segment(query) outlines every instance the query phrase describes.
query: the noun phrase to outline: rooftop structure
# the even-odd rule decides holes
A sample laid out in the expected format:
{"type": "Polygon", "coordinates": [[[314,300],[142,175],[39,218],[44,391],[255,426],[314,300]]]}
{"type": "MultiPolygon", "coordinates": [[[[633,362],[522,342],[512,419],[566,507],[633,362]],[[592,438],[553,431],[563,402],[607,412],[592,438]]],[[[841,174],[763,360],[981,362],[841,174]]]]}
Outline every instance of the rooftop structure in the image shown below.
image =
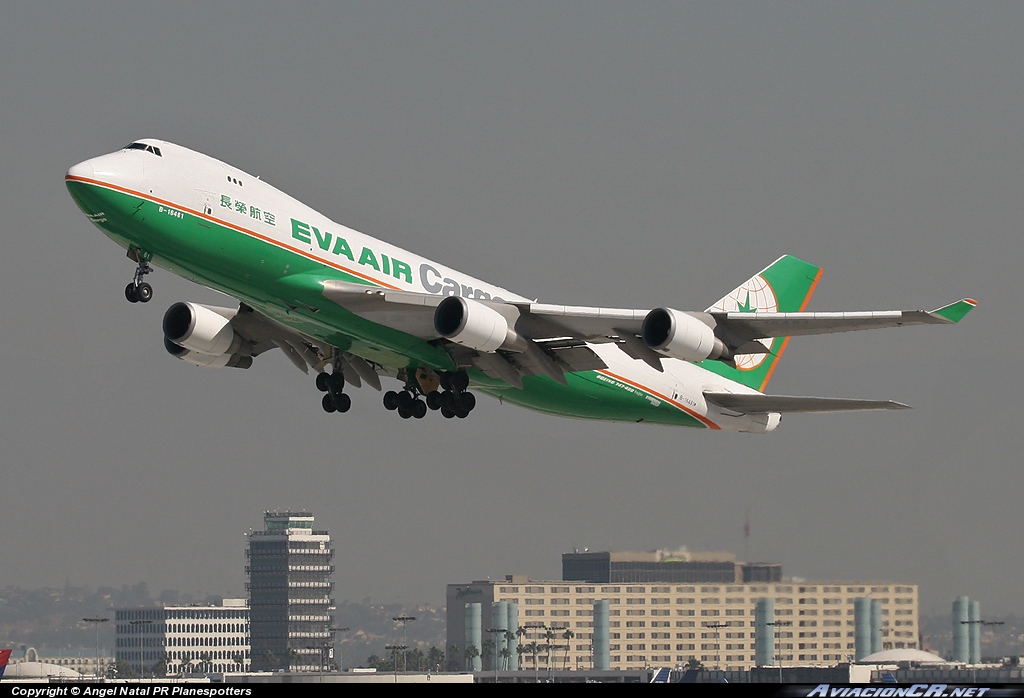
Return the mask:
{"type": "Polygon", "coordinates": [[[693,552],[684,548],[672,551],[659,550],[647,552],[575,552],[562,554],[562,578],[566,581],[578,581],[596,583],[644,583],[655,582],[688,583],[733,583],[778,582],[782,580],[781,564],[774,563],[738,563],[733,554],[721,551],[709,552],[693,552]]]}

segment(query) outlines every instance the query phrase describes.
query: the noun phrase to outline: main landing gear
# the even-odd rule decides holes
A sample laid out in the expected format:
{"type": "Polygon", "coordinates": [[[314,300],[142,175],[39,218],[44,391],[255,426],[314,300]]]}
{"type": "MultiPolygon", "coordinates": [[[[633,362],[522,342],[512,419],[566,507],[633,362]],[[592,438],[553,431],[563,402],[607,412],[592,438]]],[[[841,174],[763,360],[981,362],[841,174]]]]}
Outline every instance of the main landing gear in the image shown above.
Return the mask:
{"type": "Polygon", "coordinates": [[[425,393],[423,400],[418,399],[418,395],[424,393],[423,388],[415,381],[409,381],[401,392],[389,391],[383,396],[383,404],[389,411],[397,411],[402,419],[414,418],[419,419],[424,417],[428,409],[435,411],[440,410],[443,417],[450,419],[455,417],[464,418],[476,407],[476,397],[467,391],[469,379],[464,370],[457,372],[445,372],[437,374],[443,391],[431,390],[425,393]]]}
{"type": "Polygon", "coordinates": [[[325,412],[331,413],[336,412],[345,413],[351,408],[351,398],[343,392],[345,381],[342,371],[336,371],[332,373],[320,372],[316,378],[316,386],[321,392],[325,393],[322,399],[322,406],[325,412]]]}
{"type": "Polygon", "coordinates": [[[137,266],[133,281],[126,286],[125,291],[125,296],[128,301],[132,303],[140,302],[145,303],[149,302],[153,296],[153,290],[150,284],[143,282],[143,277],[153,271],[152,266],[148,263],[151,257],[137,248],[133,248],[128,251],[128,257],[137,262],[137,266]]]}

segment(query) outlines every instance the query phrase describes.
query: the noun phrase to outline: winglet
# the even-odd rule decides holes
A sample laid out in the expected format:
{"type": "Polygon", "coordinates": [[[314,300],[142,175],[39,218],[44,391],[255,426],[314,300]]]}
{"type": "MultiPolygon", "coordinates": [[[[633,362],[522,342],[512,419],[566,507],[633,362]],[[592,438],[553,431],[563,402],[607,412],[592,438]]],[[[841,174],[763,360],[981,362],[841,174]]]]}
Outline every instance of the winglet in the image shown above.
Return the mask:
{"type": "Polygon", "coordinates": [[[940,317],[951,323],[957,323],[969,312],[978,305],[976,300],[966,298],[953,303],[931,311],[932,314],[940,317]]]}

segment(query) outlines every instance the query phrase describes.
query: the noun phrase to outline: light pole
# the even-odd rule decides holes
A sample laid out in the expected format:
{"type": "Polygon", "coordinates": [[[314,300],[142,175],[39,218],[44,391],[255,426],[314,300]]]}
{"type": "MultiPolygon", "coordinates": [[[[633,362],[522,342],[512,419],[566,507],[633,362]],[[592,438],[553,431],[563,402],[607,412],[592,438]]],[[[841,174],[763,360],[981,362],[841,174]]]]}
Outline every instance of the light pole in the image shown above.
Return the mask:
{"type": "MultiPolygon", "coordinates": [[[[401,622],[403,625],[403,645],[407,646],[407,623],[418,619],[416,617],[407,615],[400,615],[402,616],[393,617],[394,622],[401,622]]],[[[403,672],[407,671],[407,664],[406,662],[407,658],[405,652],[406,647],[403,647],[403,672]]],[[[396,666],[396,672],[397,670],[397,664],[396,666]]]]}
{"type": "Polygon", "coordinates": [[[720,669],[719,652],[720,641],[719,640],[719,629],[731,626],[729,622],[724,623],[713,622],[715,623],[706,623],[704,627],[716,630],[715,631],[715,658],[716,670],[720,669]]]}
{"type": "Polygon", "coordinates": [[[104,617],[88,617],[82,619],[84,622],[94,624],[96,629],[95,659],[96,663],[94,669],[94,673],[97,678],[99,678],[99,630],[102,624],[107,622],[111,619],[104,617]]]}
{"type": "Polygon", "coordinates": [[[328,629],[334,636],[334,640],[333,647],[337,647],[338,657],[337,665],[339,673],[344,671],[343,666],[341,645],[338,641],[336,635],[350,630],[350,627],[332,627],[328,629]]]}
{"type": "Polygon", "coordinates": [[[393,644],[384,646],[386,647],[384,648],[392,652],[392,657],[394,676],[394,682],[397,683],[397,651],[404,651],[407,649],[407,645],[400,645],[393,644]]]}
{"type": "MultiPolygon", "coordinates": [[[[961,624],[968,625],[990,626],[1003,625],[1004,621],[987,621],[979,619],[977,620],[960,621],[961,624]]],[[[976,671],[977,667],[972,662],[972,683],[976,683],[976,671]]]]}
{"type": "Polygon", "coordinates": [[[775,621],[771,622],[765,623],[766,626],[773,627],[773,630],[777,645],[775,659],[777,659],[779,666],[779,683],[782,684],[782,657],[780,643],[780,634],[778,628],[792,626],[793,621],[775,621]]]}
{"type": "MultiPolygon", "coordinates": [[[[133,620],[129,622],[129,625],[139,627],[138,633],[143,633],[148,632],[148,626],[151,626],[155,622],[151,620],[146,620],[133,620]],[[147,626],[147,628],[144,629],[139,626],[147,626]]],[[[145,655],[145,649],[141,649],[140,650],[140,681],[146,677],[144,677],[146,664],[143,658],[145,655]]],[[[139,644],[140,648],[147,647],[144,642],[140,641],[139,644]]]]}
{"type": "MultiPolygon", "coordinates": [[[[541,648],[537,643],[537,640],[534,641],[534,663],[534,684],[541,684],[541,679],[540,675],[537,671],[537,653],[541,648]]],[[[547,638],[549,630],[547,625],[543,623],[531,623],[526,625],[527,629],[531,628],[537,630],[537,629],[544,630],[545,639],[547,638]]],[[[548,650],[548,658],[550,664],[551,652],[550,647],[548,650]]]]}
{"type": "Polygon", "coordinates": [[[325,657],[327,646],[327,642],[320,642],[318,645],[306,646],[306,649],[318,651],[319,657],[319,667],[318,671],[319,675],[319,683],[323,683],[323,670],[325,662],[325,657]]]}
{"type": "Polygon", "coordinates": [[[494,647],[492,651],[492,658],[494,669],[494,674],[495,682],[497,685],[498,679],[498,662],[497,637],[498,633],[504,634],[507,630],[506,628],[490,628],[485,631],[493,635],[493,641],[494,647]]]}

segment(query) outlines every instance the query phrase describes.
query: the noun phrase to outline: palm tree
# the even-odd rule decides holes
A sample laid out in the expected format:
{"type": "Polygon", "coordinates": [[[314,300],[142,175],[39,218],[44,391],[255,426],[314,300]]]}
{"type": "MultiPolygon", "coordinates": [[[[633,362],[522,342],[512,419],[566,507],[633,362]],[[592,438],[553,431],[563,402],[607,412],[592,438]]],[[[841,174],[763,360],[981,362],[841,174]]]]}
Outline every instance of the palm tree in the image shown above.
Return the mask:
{"type": "MultiPolygon", "coordinates": [[[[524,639],[528,633],[528,629],[523,626],[519,626],[515,632],[517,639],[518,643],[517,650],[520,654],[524,654],[522,648],[524,643],[524,639]]],[[[520,660],[519,665],[520,670],[524,669],[520,660]]]]}
{"type": "Polygon", "coordinates": [[[165,651],[152,666],[151,671],[154,677],[159,674],[161,676],[166,676],[168,667],[170,660],[167,653],[165,651]]]}
{"type": "Polygon", "coordinates": [[[460,646],[454,643],[448,647],[447,660],[447,670],[452,671],[458,671],[457,663],[457,659],[460,655],[460,646]]]}
{"type": "Polygon", "coordinates": [[[551,659],[552,640],[556,637],[553,629],[545,627],[544,637],[545,641],[544,649],[546,650],[546,664],[549,675],[549,679],[552,668],[551,659]]]}
{"type": "Polygon", "coordinates": [[[431,646],[428,652],[427,656],[428,670],[441,671],[444,666],[445,660],[445,655],[443,651],[435,646],[431,646]]]}
{"type": "Polygon", "coordinates": [[[473,660],[480,655],[480,650],[474,645],[470,645],[465,649],[464,653],[466,660],[466,671],[473,671],[473,660]]]}
{"type": "Polygon", "coordinates": [[[415,671],[422,671],[424,660],[424,655],[421,649],[416,648],[406,653],[403,664],[405,665],[406,669],[410,668],[415,671]]]}
{"type": "MultiPolygon", "coordinates": [[[[494,658],[494,653],[496,642],[492,639],[483,640],[482,647],[481,656],[483,664],[483,668],[487,668],[488,661],[494,658]]],[[[494,668],[493,666],[489,668],[494,668]]]]}
{"type": "Polygon", "coordinates": [[[521,647],[521,651],[532,655],[533,659],[533,665],[535,673],[535,683],[537,679],[538,665],[538,656],[540,649],[538,642],[534,641],[521,647]]]}
{"type": "Polygon", "coordinates": [[[575,637],[575,633],[568,628],[566,628],[562,635],[566,642],[565,645],[565,652],[563,660],[563,670],[567,669],[566,668],[567,660],[570,644],[571,639],[575,637]]]}
{"type": "Polygon", "coordinates": [[[503,649],[502,653],[504,661],[503,670],[508,670],[511,656],[512,656],[512,652],[510,648],[513,641],[517,639],[516,633],[509,630],[506,630],[504,634],[505,642],[505,649],[509,650],[507,656],[503,649]]]}

